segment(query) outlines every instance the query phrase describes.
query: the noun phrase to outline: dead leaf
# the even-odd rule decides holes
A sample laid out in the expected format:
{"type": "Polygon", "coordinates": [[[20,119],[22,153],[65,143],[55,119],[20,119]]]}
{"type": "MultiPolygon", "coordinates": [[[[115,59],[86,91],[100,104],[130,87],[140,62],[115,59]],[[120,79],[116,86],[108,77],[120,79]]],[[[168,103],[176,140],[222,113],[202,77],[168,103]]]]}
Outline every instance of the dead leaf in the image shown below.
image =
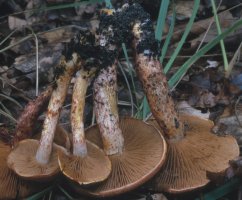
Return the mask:
{"type": "Polygon", "coordinates": [[[21,19],[17,17],[13,16],[9,16],[8,19],[8,26],[10,30],[19,29],[20,29],[28,25],[27,21],[23,19],[21,19]]]}
{"type": "MultiPolygon", "coordinates": [[[[51,49],[47,47],[39,52],[39,82],[42,83],[48,83],[52,81],[53,81],[54,75],[54,71],[55,67],[59,62],[60,58],[62,54],[62,50],[63,46],[59,44],[57,45],[51,49]]],[[[13,66],[14,67],[24,73],[27,78],[31,80],[32,83],[34,83],[36,79],[36,55],[34,54],[26,54],[28,55],[23,55],[16,58],[14,63],[13,66]]]]}
{"type": "Polygon", "coordinates": [[[182,101],[177,104],[177,108],[179,111],[179,113],[186,114],[199,117],[205,119],[209,119],[210,112],[209,114],[209,112],[205,113],[202,113],[201,111],[190,106],[187,101],[182,101]]]}

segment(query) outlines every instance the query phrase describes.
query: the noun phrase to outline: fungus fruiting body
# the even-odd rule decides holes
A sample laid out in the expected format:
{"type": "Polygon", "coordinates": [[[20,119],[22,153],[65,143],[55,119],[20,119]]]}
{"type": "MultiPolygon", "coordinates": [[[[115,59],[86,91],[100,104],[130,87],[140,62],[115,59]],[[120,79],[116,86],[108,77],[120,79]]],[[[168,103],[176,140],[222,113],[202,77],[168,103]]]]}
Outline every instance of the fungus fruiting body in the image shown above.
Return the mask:
{"type": "Polygon", "coordinates": [[[102,150],[97,146],[91,143],[86,141],[85,137],[84,128],[83,117],[85,102],[86,91],[92,76],[93,72],[88,70],[81,69],[78,73],[74,87],[73,92],[72,104],[71,111],[72,139],[73,143],[73,155],[65,152],[59,152],[59,157],[58,157],[60,168],[63,174],[72,180],[82,185],[85,185],[102,181],[106,179],[109,175],[111,171],[111,164],[108,158],[102,150]]]}
{"type": "Polygon", "coordinates": [[[41,190],[46,186],[42,184],[43,185],[38,185],[38,184],[31,181],[29,181],[21,180],[12,170],[8,168],[7,163],[7,158],[10,152],[11,152],[11,148],[10,146],[5,144],[1,141],[0,142],[0,199],[8,200],[9,199],[21,199],[41,190]]]}
{"type": "Polygon", "coordinates": [[[155,46],[154,33],[150,28],[152,25],[149,18],[143,21],[136,21],[133,27],[134,41],[133,45],[136,55],[135,54],[136,69],[139,77],[143,85],[152,112],[161,130],[165,136],[168,144],[168,151],[166,161],[153,182],[156,190],[177,193],[183,192],[195,189],[206,185],[209,181],[206,176],[206,172],[209,171],[216,173],[223,171],[228,167],[228,161],[238,156],[239,152],[238,144],[234,138],[229,136],[223,137],[219,137],[211,134],[203,120],[201,119],[199,123],[203,123],[204,127],[200,125],[198,131],[193,124],[195,120],[199,121],[200,120],[192,117],[185,119],[185,124],[194,128],[186,130],[186,127],[175,109],[174,103],[169,94],[166,78],[162,71],[160,62],[156,59],[157,55],[155,46]],[[148,39],[154,43],[147,42],[148,39]]]}
{"type": "Polygon", "coordinates": [[[8,156],[8,166],[16,173],[23,178],[33,180],[48,180],[50,179],[59,172],[58,160],[57,151],[65,151],[65,149],[57,145],[52,145],[59,116],[61,108],[64,102],[70,80],[72,75],[76,69],[80,65],[77,54],[73,52],[72,59],[68,60],[63,56],[60,63],[60,68],[62,72],[58,77],[56,83],[56,87],[53,92],[51,96],[43,126],[43,128],[40,141],[28,139],[20,142],[8,156]]]}
{"type": "MultiPolygon", "coordinates": [[[[168,155],[170,156],[162,167],[158,174],[152,182],[156,190],[164,190],[173,193],[178,193],[192,190],[204,186],[210,181],[207,177],[207,172],[220,173],[226,169],[228,165],[228,160],[238,154],[238,148],[233,137],[225,136],[227,137],[219,137],[213,134],[209,133],[214,124],[209,120],[200,118],[195,116],[181,115],[180,117],[181,121],[185,126],[185,137],[177,142],[168,141],[168,155]],[[188,147],[191,151],[187,150],[188,147]]],[[[160,129],[161,129],[157,122],[154,120],[147,121],[160,129]]]]}
{"type": "Polygon", "coordinates": [[[116,68],[118,52],[118,46],[123,42],[129,42],[132,37],[129,30],[130,28],[129,20],[133,17],[139,15],[139,11],[132,8],[126,7],[129,12],[125,13],[121,10],[116,12],[104,12],[101,16],[99,31],[99,44],[101,51],[101,55],[106,54],[106,57],[101,56],[100,60],[107,65],[105,68],[101,69],[97,77],[94,82],[94,106],[97,124],[86,131],[88,139],[104,149],[110,160],[112,165],[112,170],[110,176],[104,181],[93,187],[87,188],[75,188],[79,191],[89,195],[94,196],[104,197],[117,195],[134,189],[148,180],[160,169],[164,161],[166,153],[166,144],[163,137],[156,129],[142,121],[130,119],[119,120],[116,91],[117,91],[117,75],[116,68]]]}
{"type": "MultiPolygon", "coordinates": [[[[39,113],[41,109],[49,98],[52,88],[48,88],[47,90],[42,93],[34,100],[29,103],[25,108],[18,121],[18,125],[17,125],[15,134],[11,140],[8,145],[0,141],[0,199],[21,199],[39,191],[48,186],[48,184],[41,184],[31,181],[23,180],[10,169],[8,168],[7,161],[8,156],[12,150],[12,146],[16,146],[21,140],[28,138],[33,134],[29,133],[28,134],[28,130],[32,132],[31,128],[36,121],[39,113]]],[[[58,132],[58,135],[55,135],[54,141],[58,144],[65,147],[69,150],[70,146],[69,137],[62,127],[57,126],[56,132],[58,132]]],[[[34,136],[38,138],[38,134],[34,136]]]]}
{"type": "Polygon", "coordinates": [[[93,187],[83,189],[77,188],[78,191],[83,192],[89,195],[94,196],[104,197],[117,195],[131,190],[142,184],[152,177],[160,168],[164,161],[166,150],[166,144],[161,134],[153,127],[137,119],[124,119],[120,121],[118,115],[116,95],[117,86],[116,83],[116,66],[115,63],[113,65],[101,70],[94,83],[94,105],[97,123],[98,124],[86,130],[86,134],[88,139],[104,149],[105,153],[109,156],[112,164],[112,171],[109,177],[104,181],[93,187]]]}

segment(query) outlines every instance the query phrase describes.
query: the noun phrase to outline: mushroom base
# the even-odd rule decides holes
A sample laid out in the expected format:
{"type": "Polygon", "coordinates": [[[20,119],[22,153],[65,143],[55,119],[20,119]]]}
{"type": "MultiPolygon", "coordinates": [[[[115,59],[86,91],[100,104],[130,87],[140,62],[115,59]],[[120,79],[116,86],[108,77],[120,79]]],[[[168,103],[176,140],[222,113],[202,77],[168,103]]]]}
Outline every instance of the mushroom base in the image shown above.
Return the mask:
{"type": "MultiPolygon", "coordinates": [[[[122,131],[124,139],[124,149],[122,153],[109,156],[112,166],[112,171],[108,179],[103,182],[91,187],[86,188],[82,187],[73,187],[77,192],[91,196],[100,197],[108,197],[118,195],[136,188],[154,176],[156,172],[160,169],[165,159],[166,151],[166,143],[160,132],[155,129],[155,128],[140,120],[132,119],[127,118],[120,121],[120,127],[122,131]]],[[[101,138],[97,125],[86,130],[86,135],[89,140],[96,144],[100,147],[102,147],[101,138]]]]}

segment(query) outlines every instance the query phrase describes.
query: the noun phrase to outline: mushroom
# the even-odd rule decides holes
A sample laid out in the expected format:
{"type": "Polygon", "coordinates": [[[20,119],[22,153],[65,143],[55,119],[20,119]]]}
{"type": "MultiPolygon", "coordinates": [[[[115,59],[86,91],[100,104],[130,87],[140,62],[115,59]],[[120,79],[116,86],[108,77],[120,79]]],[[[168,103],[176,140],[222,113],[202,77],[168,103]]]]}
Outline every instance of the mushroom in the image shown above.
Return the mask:
{"type": "Polygon", "coordinates": [[[19,118],[18,123],[16,127],[16,131],[13,137],[9,140],[8,140],[6,144],[0,140],[0,199],[17,199],[26,197],[30,195],[43,189],[47,185],[40,185],[31,181],[26,181],[19,178],[13,171],[8,168],[7,163],[7,158],[12,149],[12,145],[16,145],[20,140],[30,137],[29,132],[33,126],[37,119],[38,115],[41,111],[45,104],[48,100],[51,94],[52,89],[51,90],[51,86],[44,91],[34,100],[30,101],[19,118]]]}
{"type": "Polygon", "coordinates": [[[206,172],[220,173],[228,167],[228,161],[239,155],[239,148],[235,139],[231,136],[219,137],[211,133],[207,126],[211,127],[211,122],[198,118],[185,116],[181,119],[176,111],[174,103],[169,93],[167,81],[165,76],[162,71],[162,67],[160,63],[156,58],[158,54],[157,42],[155,39],[151,20],[147,14],[144,18],[135,22],[133,27],[134,41],[133,47],[136,53],[135,58],[137,73],[143,85],[152,113],[165,137],[168,144],[168,155],[165,163],[152,182],[156,190],[160,191],[164,191],[172,193],[180,193],[199,188],[207,184],[209,181],[206,175],[206,172]]]}
{"type": "Polygon", "coordinates": [[[91,196],[102,197],[108,197],[124,193],[136,188],[154,176],[156,172],[160,169],[164,161],[166,153],[166,144],[161,134],[152,126],[140,120],[128,118],[119,121],[117,106],[116,92],[117,88],[116,81],[117,81],[116,72],[116,61],[105,69],[102,69],[99,74],[94,83],[94,106],[97,123],[98,124],[86,130],[86,135],[89,140],[105,150],[106,155],[108,155],[112,165],[112,171],[109,177],[104,181],[92,187],[84,188],[74,187],[77,191],[91,196]]]}
{"type": "Polygon", "coordinates": [[[73,91],[72,103],[71,110],[71,123],[72,127],[73,143],[73,153],[71,154],[60,151],[58,155],[59,165],[62,172],[65,176],[81,185],[85,185],[102,181],[106,179],[109,175],[111,171],[111,162],[102,150],[96,145],[90,142],[86,141],[85,136],[84,129],[83,116],[85,104],[85,100],[86,92],[88,86],[90,82],[95,70],[91,70],[81,69],[77,74],[77,76],[73,91]]]}
{"type": "Polygon", "coordinates": [[[60,63],[59,70],[60,74],[56,82],[57,85],[52,94],[49,103],[48,108],[44,122],[40,141],[29,139],[21,141],[11,152],[8,157],[8,166],[17,174],[21,177],[26,179],[33,180],[48,180],[53,178],[59,171],[57,151],[65,151],[65,149],[53,143],[54,135],[60,112],[62,106],[64,102],[70,80],[72,75],[77,68],[78,68],[83,64],[79,61],[77,53],[73,53],[72,56],[67,57],[62,56],[60,63]]]}
{"type": "Polygon", "coordinates": [[[11,146],[8,145],[0,141],[0,199],[8,200],[9,199],[21,199],[30,195],[43,189],[43,188],[47,186],[42,184],[42,185],[35,183],[32,181],[26,181],[19,178],[13,171],[8,168],[7,163],[7,158],[9,154],[11,151],[11,146]]]}
{"type": "MultiPolygon", "coordinates": [[[[12,149],[10,145],[3,143],[0,139],[0,199],[15,199],[24,198],[42,190],[49,185],[47,184],[40,184],[33,181],[25,180],[22,179],[18,176],[10,169],[8,167],[7,162],[7,158],[12,149]]],[[[70,143],[69,138],[65,130],[59,125],[57,125],[56,132],[54,140],[55,143],[68,149],[70,148],[70,143]]],[[[23,138],[27,137],[25,132],[17,132],[19,133],[17,138],[13,138],[16,146],[19,141],[17,139],[23,138]]]]}

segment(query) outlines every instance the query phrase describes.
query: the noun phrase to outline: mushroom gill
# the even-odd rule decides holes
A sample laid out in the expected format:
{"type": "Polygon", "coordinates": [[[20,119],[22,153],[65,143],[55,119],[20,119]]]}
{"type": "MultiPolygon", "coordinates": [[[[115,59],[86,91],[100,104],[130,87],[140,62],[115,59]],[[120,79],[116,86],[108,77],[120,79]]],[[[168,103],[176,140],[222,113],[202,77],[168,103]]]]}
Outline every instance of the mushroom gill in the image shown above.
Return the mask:
{"type": "MultiPolygon", "coordinates": [[[[213,125],[211,121],[197,117],[185,115],[181,115],[181,120],[185,126],[185,137],[180,141],[176,143],[168,141],[168,154],[169,156],[159,172],[152,181],[155,190],[161,191],[161,190],[173,193],[178,193],[188,191],[199,188],[206,185],[210,181],[207,177],[207,171],[215,173],[220,173],[226,169],[228,165],[228,158],[233,158],[238,153],[238,149],[236,145],[233,137],[219,137],[209,132],[213,125]]],[[[152,124],[159,129],[161,129],[155,120],[150,120],[147,122],[152,124]]]]}

